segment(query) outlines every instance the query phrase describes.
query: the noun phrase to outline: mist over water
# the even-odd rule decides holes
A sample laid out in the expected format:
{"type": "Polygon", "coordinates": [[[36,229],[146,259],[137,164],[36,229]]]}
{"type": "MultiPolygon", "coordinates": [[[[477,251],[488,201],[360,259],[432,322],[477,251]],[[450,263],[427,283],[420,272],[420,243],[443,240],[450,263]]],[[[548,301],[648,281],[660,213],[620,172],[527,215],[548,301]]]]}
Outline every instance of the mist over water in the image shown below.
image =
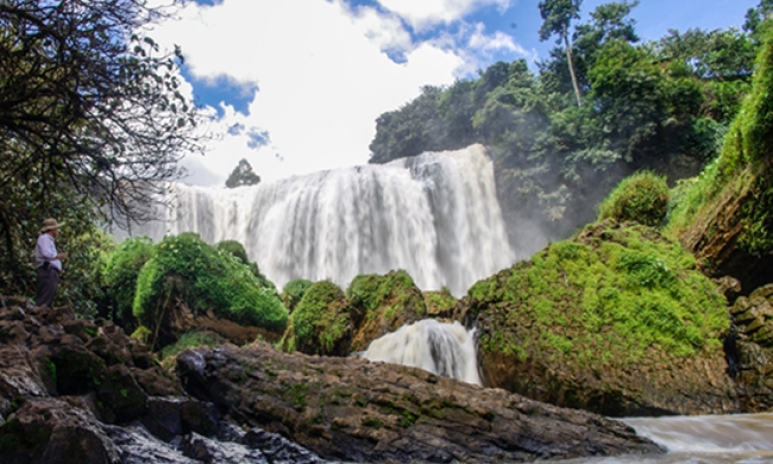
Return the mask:
{"type": "Polygon", "coordinates": [[[257,262],[262,272],[280,288],[296,277],[315,281],[330,279],[345,288],[356,275],[371,273],[383,274],[396,269],[405,269],[423,291],[447,287],[457,296],[464,294],[473,283],[513,264],[515,257],[509,246],[496,194],[492,164],[479,144],[459,151],[423,154],[412,158],[397,160],[385,165],[370,165],[338,169],[237,189],[207,188],[177,184],[170,185],[168,202],[173,206],[164,212],[165,220],[151,223],[133,231],[134,235],[147,235],[158,241],[165,235],[190,231],[199,233],[202,239],[211,243],[231,239],[243,243],[250,258],[257,262]]]}

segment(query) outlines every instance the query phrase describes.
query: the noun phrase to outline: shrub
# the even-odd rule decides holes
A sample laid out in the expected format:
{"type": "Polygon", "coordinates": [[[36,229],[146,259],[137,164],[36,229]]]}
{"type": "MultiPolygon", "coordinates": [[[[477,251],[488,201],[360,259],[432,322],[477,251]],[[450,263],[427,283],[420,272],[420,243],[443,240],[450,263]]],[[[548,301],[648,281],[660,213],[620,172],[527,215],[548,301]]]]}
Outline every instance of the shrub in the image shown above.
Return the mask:
{"type": "Polygon", "coordinates": [[[286,327],[288,313],[273,288],[264,287],[257,277],[239,260],[230,254],[219,251],[201,240],[197,234],[184,233],[174,237],[166,237],[157,247],[154,255],[145,265],[138,276],[136,293],[133,305],[133,311],[136,318],[149,329],[154,330],[160,318],[160,311],[175,298],[181,298],[195,312],[200,313],[211,310],[218,316],[241,324],[257,326],[273,331],[281,331],[286,327]]]}
{"type": "Polygon", "coordinates": [[[305,279],[293,279],[284,286],[281,296],[283,303],[291,313],[300,301],[306,292],[314,283],[305,279]]]}
{"type": "MultiPolygon", "coordinates": [[[[296,350],[311,354],[336,354],[342,343],[350,333],[350,316],[345,306],[344,293],[337,285],[330,281],[325,280],[315,283],[309,287],[297,305],[290,319],[290,329],[281,345],[288,351],[296,350]],[[338,307],[333,307],[337,301],[341,303],[338,307]]],[[[343,347],[342,351],[347,351],[349,347],[343,347]]]]}
{"type": "Polygon", "coordinates": [[[660,226],[666,215],[669,199],[669,189],[665,178],[648,171],[642,171],[623,180],[599,206],[599,220],[610,218],[617,220],[618,222],[631,221],[654,227],[660,226]]]}
{"type": "Polygon", "coordinates": [[[155,248],[150,238],[146,237],[127,238],[108,258],[104,267],[103,280],[106,287],[106,292],[108,300],[108,305],[112,306],[110,317],[130,333],[137,326],[132,313],[132,308],[138,276],[141,269],[151,257],[155,248]]]}
{"type": "Polygon", "coordinates": [[[235,240],[225,240],[216,244],[216,248],[221,251],[232,255],[249,268],[250,270],[260,282],[263,287],[271,288],[276,291],[275,285],[264,275],[260,271],[258,266],[255,262],[251,262],[243,245],[239,242],[235,240]]]}

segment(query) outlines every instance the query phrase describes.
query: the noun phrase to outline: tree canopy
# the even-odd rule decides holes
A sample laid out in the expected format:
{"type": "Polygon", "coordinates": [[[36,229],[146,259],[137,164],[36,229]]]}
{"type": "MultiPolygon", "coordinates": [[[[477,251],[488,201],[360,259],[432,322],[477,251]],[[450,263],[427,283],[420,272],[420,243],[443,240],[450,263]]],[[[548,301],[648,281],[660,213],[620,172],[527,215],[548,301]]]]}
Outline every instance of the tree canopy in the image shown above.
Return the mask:
{"type": "Polygon", "coordinates": [[[0,3],[0,184],[4,190],[0,198],[0,267],[7,272],[0,275],[0,286],[23,291],[30,276],[17,271],[26,266],[26,249],[32,246],[41,219],[52,216],[71,224],[64,237],[73,238],[87,232],[98,220],[143,221],[151,218],[151,207],[164,185],[159,181],[177,179],[182,173],[177,163],[183,153],[201,150],[194,132],[197,110],[180,90],[177,68],[182,59],[179,49],[166,53],[149,37],[142,35],[145,26],[172,12],[168,9],[151,7],[143,0],[80,0],[50,1],[5,0],[0,3]]]}
{"type": "Polygon", "coordinates": [[[226,187],[231,188],[242,186],[246,186],[255,185],[259,183],[261,179],[253,170],[253,168],[247,160],[244,158],[240,160],[238,164],[231,173],[225,183],[226,187]]]}
{"type": "MultiPolygon", "coordinates": [[[[377,120],[377,133],[371,144],[371,162],[380,163],[429,151],[457,149],[477,142],[488,146],[494,158],[497,189],[507,221],[515,228],[532,221],[550,239],[561,239],[596,216],[593,208],[627,173],[644,168],[662,174],[679,165],[669,180],[697,173],[701,166],[716,157],[724,134],[748,91],[760,42],[756,22],[744,31],[738,29],[671,31],[660,40],[641,43],[631,16],[639,2],[624,0],[600,5],[580,24],[580,0],[544,0],[538,5],[544,21],[540,34],[541,38],[559,37],[550,57],[538,63],[538,73],[532,72],[525,60],[494,63],[473,79],[461,80],[446,88],[426,87],[421,95],[397,110],[382,114],[377,120]],[[580,93],[585,104],[577,106],[580,93]]],[[[761,20],[767,15],[769,0],[763,0],[747,17],[761,20]]]]}

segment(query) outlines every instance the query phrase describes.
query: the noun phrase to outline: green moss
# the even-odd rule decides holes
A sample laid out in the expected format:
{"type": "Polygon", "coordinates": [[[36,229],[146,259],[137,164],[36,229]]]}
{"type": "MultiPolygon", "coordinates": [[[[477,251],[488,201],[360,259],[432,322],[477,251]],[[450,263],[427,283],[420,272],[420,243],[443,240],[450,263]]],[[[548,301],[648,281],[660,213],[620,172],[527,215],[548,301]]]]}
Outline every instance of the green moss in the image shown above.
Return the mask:
{"type": "Polygon", "coordinates": [[[380,428],[382,425],[381,421],[377,418],[367,417],[362,420],[362,425],[367,427],[380,428]]]}
{"type": "Polygon", "coordinates": [[[661,225],[666,215],[670,192],[665,178],[648,171],[642,171],[626,178],[619,184],[599,206],[599,220],[611,218],[620,222],[629,221],[635,221],[645,225],[656,227],[661,225]]]}
{"type": "Polygon", "coordinates": [[[573,240],[552,244],[527,263],[517,265],[473,286],[469,292],[476,308],[497,312],[496,324],[489,327],[480,339],[480,347],[490,352],[500,352],[524,361],[532,353],[567,362],[579,362],[583,364],[602,364],[609,361],[625,363],[640,359],[648,348],[655,346],[675,356],[692,356],[707,346],[718,349],[720,338],[729,328],[725,299],[708,278],[695,270],[694,261],[680,245],[643,226],[636,225],[622,226],[609,221],[591,226],[573,240]],[[502,332],[513,327],[529,327],[517,341],[502,332]]]}
{"type": "Polygon", "coordinates": [[[131,330],[136,327],[132,310],[138,276],[145,263],[152,257],[155,247],[150,238],[146,237],[137,237],[124,240],[118,248],[107,258],[103,273],[103,281],[106,287],[106,291],[109,302],[113,307],[113,312],[111,316],[116,323],[131,330]]]}
{"type": "Polygon", "coordinates": [[[133,306],[134,314],[141,324],[154,331],[162,316],[162,312],[173,298],[184,300],[191,309],[200,313],[211,310],[218,316],[241,324],[258,326],[273,331],[283,331],[286,325],[288,314],[274,288],[262,285],[260,281],[245,264],[229,253],[221,252],[201,240],[196,234],[184,233],[174,237],[166,237],[157,247],[153,256],[143,267],[137,279],[137,289],[133,306]]]}
{"type": "Polygon", "coordinates": [[[283,288],[281,298],[286,308],[292,312],[300,301],[305,293],[314,283],[305,279],[295,279],[288,282],[283,288]]]}
{"type": "Polygon", "coordinates": [[[344,296],[343,291],[334,283],[326,280],[313,284],[305,293],[295,309],[290,319],[289,329],[285,335],[285,339],[282,343],[283,348],[287,351],[297,350],[311,354],[334,354],[341,343],[345,341],[350,334],[350,316],[343,304],[344,296]],[[337,301],[339,306],[332,307],[337,301]]]}
{"type": "Polygon", "coordinates": [[[440,291],[428,291],[423,293],[425,303],[427,307],[427,311],[434,314],[441,313],[447,313],[455,307],[457,300],[451,293],[447,287],[443,287],[440,291]]]}
{"type": "Polygon", "coordinates": [[[188,332],[180,336],[176,342],[163,348],[160,353],[160,357],[162,360],[161,364],[163,368],[168,369],[173,368],[174,359],[177,355],[185,350],[202,346],[211,347],[221,346],[225,341],[221,337],[213,332],[188,332]]]}
{"type": "Polygon", "coordinates": [[[699,176],[682,183],[675,191],[667,232],[674,237],[686,236],[696,225],[709,224],[701,233],[710,239],[720,226],[728,222],[726,218],[713,221],[714,217],[720,215],[728,206],[738,202],[740,206],[733,219],[734,224],[740,225],[742,231],[738,240],[739,245],[750,254],[757,256],[773,254],[773,217],[770,213],[773,202],[772,173],[769,160],[773,152],[773,28],[768,20],[763,35],[763,41],[752,83],[752,89],[743,102],[728,131],[719,157],[704,169],[699,176]]]}

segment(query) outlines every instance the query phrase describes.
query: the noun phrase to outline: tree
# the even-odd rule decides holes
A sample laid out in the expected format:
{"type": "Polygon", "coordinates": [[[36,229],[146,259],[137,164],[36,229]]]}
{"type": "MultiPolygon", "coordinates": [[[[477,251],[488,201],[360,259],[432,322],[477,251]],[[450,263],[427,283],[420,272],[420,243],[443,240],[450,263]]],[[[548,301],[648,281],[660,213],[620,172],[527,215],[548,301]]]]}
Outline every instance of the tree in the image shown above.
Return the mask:
{"type": "Polygon", "coordinates": [[[572,49],[569,39],[568,30],[572,20],[580,18],[579,14],[580,6],[583,0],[543,0],[538,5],[540,10],[541,16],[544,21],[540,29],[540,38],[543,42],[556,33],[559,37],[557,43],[563,42],[568,65],[571,74],[572,82],[578,106],[582,106],[580,92],[573,64],[572,55],[572,49]]]}
{"type": "Polygon", "coordinates": [[[70,223],[66,235],[72,237],[93,231],[93,223],[103,220],[124,222],[148,220],[163,186],[160,181],[176,179],[183,173],[176,163],[184,153],[201,151],[200,142],[193,133],[198,111],[179,90],[177,68],[182,59],[180,51],[162,52],[153,40],[136,32],[171,13],[170,9],[149,7],[144,0],[3,0],[0,4],[0,186],[0,239],[3,245],[0,251],[0,285],[23,293],[28,287],[29,273],[24,277],[20,250],[27,250],[41,219],[50,215],[70,223]]]}
{"type": "Polygon", "coordinates": [[[253,170],[251,166],[247,160],[243,158],[239,162],[238,164],[231,173],[225,183],[226,187],[231,188],[242,186],[246,186],[255,185],[259,183],[261,179],[253,170]]]}

